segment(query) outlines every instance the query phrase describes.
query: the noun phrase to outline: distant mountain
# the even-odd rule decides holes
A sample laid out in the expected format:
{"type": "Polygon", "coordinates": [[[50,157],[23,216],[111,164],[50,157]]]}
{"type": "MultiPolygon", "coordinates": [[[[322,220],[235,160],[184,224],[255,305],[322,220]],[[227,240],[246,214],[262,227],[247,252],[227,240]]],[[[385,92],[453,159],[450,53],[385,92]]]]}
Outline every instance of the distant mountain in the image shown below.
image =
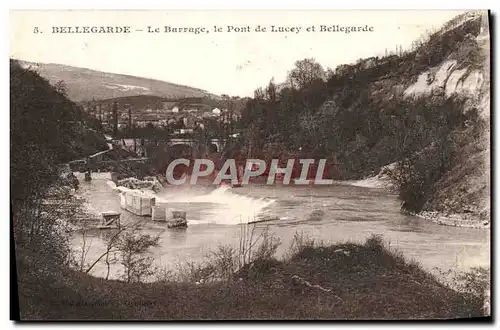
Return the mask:
{"type": "Polygon", "coordinates": [[[215,95],[211,94],[204,90],[187,86],[151,79],[127,75],[103,72],[89,69],[58,64],[48,63],[35,63],[24,61],[18,61],[25,68],[31,68],[48,80],[53,85],[62,79],[65,82],[69,98],[75,102],[89,101],[93,99],[99,100],[139,95],[147,95],[173,99],[192,97],[210,97],[219,98],[215,95]]]}

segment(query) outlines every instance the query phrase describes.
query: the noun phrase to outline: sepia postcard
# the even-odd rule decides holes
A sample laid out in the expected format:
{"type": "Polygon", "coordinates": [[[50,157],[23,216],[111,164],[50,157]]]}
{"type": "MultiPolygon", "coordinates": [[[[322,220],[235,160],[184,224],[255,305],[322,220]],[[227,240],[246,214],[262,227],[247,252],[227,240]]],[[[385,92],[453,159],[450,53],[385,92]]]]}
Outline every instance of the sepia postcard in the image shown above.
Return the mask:
{"type": "Polygon", "coordinates": [[[10,12],[10,108],[11,320],[411,320],[466,319],[491,320],[490,177],[490,11],[405,10],[307,10],[184,11],[138,10],[18,10],[10,12]]]}

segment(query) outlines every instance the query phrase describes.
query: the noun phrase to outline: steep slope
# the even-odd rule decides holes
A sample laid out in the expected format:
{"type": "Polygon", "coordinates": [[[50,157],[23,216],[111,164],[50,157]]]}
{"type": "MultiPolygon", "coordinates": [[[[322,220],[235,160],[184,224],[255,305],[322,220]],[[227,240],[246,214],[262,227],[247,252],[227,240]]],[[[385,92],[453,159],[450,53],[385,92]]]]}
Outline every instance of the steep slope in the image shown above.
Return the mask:
{"type": "Polygon", "coordinates": [[[212,95],[203,90],[187,86],[151,79],[119,74],[103,72],[89,69],[70,66],[51,63],[35,63],[20,61],[21,65],[26,68],[30,67],[35,70],[43,77],[47,79],[53,85],[62,79],[67,87],[69,98],[75,102],[106,99],[137,95],[149,95],[170,98],[197,97],[208,97],[212,95]]]}

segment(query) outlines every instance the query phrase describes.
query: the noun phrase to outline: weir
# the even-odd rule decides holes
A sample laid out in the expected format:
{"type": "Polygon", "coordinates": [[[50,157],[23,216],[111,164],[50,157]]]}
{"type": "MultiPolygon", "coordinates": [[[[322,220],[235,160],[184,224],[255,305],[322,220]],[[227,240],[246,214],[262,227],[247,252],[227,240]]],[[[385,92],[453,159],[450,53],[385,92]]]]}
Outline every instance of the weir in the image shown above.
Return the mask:
{"type": "Polygon", "coordinates": [[[210,223],[236,225],[260,220],[261,213],[270,205],[276,200],[265,198],[256,198],[231,192],[231,187],[224,185],[219,187],[207,194],[201,195],[194,190],[190,189],[180,188],[173,190],[168,189],[158,193],[153,193],[152,191],[142,192],[141,190],[126,188],[128,187],[118,186],[107,178],[106,185],[119,194],[120,208],[139,216],[149,217],[156,222],[164,222],[173,221],[180,218],[187,224],[187,213],[193,212],[190,218],[197,222],[200,221],[210,223]],[[215,207],[218,211],[212,214],[210,210],[215,207]],[[198,218],[200,212],[204,214],[203,219],[198,218]]]}

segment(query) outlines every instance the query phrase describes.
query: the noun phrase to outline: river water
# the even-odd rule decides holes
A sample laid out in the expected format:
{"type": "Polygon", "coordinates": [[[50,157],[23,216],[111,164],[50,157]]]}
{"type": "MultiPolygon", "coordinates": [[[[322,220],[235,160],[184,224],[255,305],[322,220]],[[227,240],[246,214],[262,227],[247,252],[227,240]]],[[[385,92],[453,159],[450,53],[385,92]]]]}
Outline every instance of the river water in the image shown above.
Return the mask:
{"type": "MultiPolygon", "coordinates": [[[[137,216],[121,209],[117,193],[108,185],[109,173],[93,173],[93,180],[89,183],[83,181],[83,174],[76,173],[80,181],[79,194],[87,200],[89,210],[99,216],[102,211],[120,211],[122,224],[138,223],[142,233],[160,236],[160,246],[151,250],[157,266],[175,271],[179,265],[187,261],[200,261],[220,244],[238,247],[240,243],[241,223],[256,220],[270,220],[258,224],[254,237],[266,227],[282,242],[277,252],[278,258],[286,252],[296,232],[330,243],[350,241],[362,242],[372,234],[380,234],[391,247],[401,251],[406,257],[419,261],[428,271],[436,267],[444,271],[451,270],[465,270],[475,266],[490,266],[490,230],[442,226],[421,218],[402,214],[399,209],[400,204],[395,195],[379,188],[356,187],[344,183],[325,186],[293,186],[253,184],[239,188],[215,187],[209,184],[186,187],[169,186],[156,196],[177,208],[187,212],[188,229],[168,229],[164,223],[154,222],[150,218],[137,216]]],[[[88,229],[85,235],[85,241],[88,251],[86,258],[87,263],[93,263],[105,250],[105,237],[112,234],[112,230],[88,229]]],[[[105,263],[98,263],[92,271],[93,276],[106,276],[105,263]]],[[[74,250],[81,250],[82,235],[77,233],[72,240],[74,250]]],[[[118,278],[122,270],[118,264],[112,267],[111,278],[118,278]]]]}

